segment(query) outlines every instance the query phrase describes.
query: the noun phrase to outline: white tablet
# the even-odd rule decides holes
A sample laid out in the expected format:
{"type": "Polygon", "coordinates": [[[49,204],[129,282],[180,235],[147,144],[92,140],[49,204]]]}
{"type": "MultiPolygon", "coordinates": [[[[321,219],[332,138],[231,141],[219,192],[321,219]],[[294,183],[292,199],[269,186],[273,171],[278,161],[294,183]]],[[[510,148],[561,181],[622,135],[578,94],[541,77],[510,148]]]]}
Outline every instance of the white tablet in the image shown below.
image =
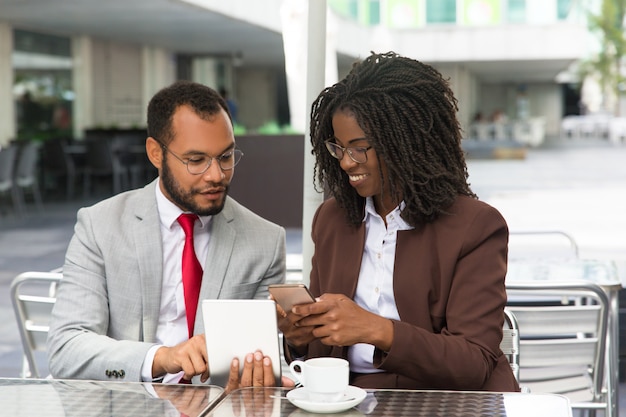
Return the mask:
{"type": "Polygon", "coordinates": [[[271,358],[276,384],[281,385],[281,362],[275,301],[271,300],[202,300],[202,307],[210,375],[210,384],[225,387],[227,383],[232,359],[238,356],[242,370],[246,354],[259,350],[271,358]]]}

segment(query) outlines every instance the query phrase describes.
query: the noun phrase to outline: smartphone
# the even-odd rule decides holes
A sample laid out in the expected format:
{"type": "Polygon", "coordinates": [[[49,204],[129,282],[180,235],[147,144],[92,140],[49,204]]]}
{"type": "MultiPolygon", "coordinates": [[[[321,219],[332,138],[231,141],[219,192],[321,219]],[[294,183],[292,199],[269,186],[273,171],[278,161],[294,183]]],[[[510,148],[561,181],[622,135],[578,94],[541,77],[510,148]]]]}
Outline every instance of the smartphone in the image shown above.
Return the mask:
{"type": "Polygon", "coordinates": [[[285,312],[289,312],[294,305],[311,303],[316,301],[315,299],[308,289],[305,284],[271,284],[268,289],[273,298],[281,307],[285,312]]]}

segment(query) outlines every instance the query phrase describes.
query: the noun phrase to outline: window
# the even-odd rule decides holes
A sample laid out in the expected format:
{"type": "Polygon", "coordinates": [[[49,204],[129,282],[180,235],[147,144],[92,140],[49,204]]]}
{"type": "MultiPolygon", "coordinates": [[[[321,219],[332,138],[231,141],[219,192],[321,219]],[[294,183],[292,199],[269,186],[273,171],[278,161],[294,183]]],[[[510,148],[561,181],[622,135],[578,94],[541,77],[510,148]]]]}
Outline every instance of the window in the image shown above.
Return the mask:
{"type": "Polygon", "coordinates": [[[369,25],[376,25],[380,24],[381,20],[380,13],[380,0],[370,0],[368,9],[369,11],[369,16],[368,21],[369,25]]]}
{"type": "Polygon", "coordinates": [[[558,0],[557,7],[557,16],[558,20],[563,20],[567,19],[571,8],[572,7],[571,0],[558,0]]]}
{"type": "Polygon", "coordinates": [[[526,21],[526,4],[525,0],[508,0],[508,9],[507,18],[508,22],[513,23],[522,23],[526,21]]]}
{"type": "Polygon", "coordinates": [[[13,97],[16,109],[17,138],[22,139],[44,139],[60,136],[70,136],[72,129],[72,102],[73,98],[72,75],[71,42],[69,38],[50,35],[15,29],[13,39],[13,49],[12,58],[14,74],[13,97]]]}
{"type": "Polygon", "coordinates": [[[456,23],[456,0],[426,0],[426,20],[428,24],[439,23],[456,23]]]}

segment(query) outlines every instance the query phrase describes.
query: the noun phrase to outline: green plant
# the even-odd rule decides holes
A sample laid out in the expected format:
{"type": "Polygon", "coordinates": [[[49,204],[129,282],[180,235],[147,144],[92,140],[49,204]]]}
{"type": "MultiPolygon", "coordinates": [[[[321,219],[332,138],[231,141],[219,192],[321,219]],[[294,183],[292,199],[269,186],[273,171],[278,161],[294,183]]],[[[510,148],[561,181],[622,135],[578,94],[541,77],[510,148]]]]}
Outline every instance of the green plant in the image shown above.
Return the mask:
{"type": "MultiPolygon", "coordinates": [[[[582,80],[588,76],[596,74],[599,80],[604,98],[604,106],[607,107],[608,97],[619,98],[626,88],[626,78],[623,74],[622,67],[626,54],[626,41],[624,21],[626,14],[626,0],[602,0],[599,14],[588,13],[589,30],[597,34],[600,42],[600,50],[597,55],[581,64],[579,72],[582,80]]],[[[619,112],[618,100],[615,100],[614,114],[619,112]]],[[[612,109],[604,108],[609,111],[612,109]]]]}

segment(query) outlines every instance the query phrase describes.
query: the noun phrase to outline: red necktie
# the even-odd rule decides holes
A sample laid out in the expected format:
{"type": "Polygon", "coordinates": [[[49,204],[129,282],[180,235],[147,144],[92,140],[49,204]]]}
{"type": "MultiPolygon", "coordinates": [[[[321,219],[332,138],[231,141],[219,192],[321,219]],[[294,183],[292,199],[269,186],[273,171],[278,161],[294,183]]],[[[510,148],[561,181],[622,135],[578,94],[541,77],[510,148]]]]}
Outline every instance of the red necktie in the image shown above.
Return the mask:
{"type": "Polygon", "coordinates": [[[195,319],[203,271],[195,253],[193,231],[195,220],[199,217],[194,214],[183,213],[179,216],[178,220],[186,235],[182,258],[182,276],[188,328],[189,339],[193,336],[195,319]]]}

